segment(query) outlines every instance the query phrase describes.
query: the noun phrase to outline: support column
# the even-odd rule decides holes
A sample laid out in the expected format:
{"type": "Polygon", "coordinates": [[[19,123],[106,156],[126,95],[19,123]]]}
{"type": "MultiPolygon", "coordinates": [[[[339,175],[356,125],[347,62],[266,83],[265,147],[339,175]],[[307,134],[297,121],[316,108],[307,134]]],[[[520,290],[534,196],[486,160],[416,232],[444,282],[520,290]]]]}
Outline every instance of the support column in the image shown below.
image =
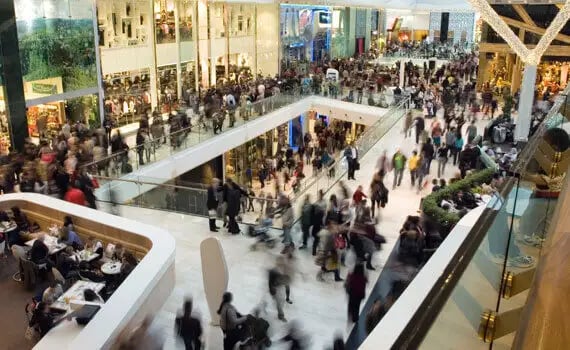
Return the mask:
{"type": "Polygon", "coordinates": [[[150,73],[150,83],[151,105],[152,109],[155,110],[158,105],[158,99],[159,91],[157,75],[157,64],[156,41],[156,22],[154,18],[154,2],[149,3],[151,18],[150,23],[150,27],[149,44],[152,51],[153,58],[149,73],[150,73]]]}
{"type": "Polygon", "coordinates": [[[404,90],[405,69],[405,61],[403,57],[402,57],[400,61],[400,66],[399,83],[399,87],[404,90]]]}
{"type": "Polygon", "coordinates": [[[519,99],[518,117],[517,118],[514,136],[514,141],[527,141],[530,129],[532,108],[534,103],[534,92],[537,73],[537,66],[526,64],[524,69],[522,83],[521,91],[519,99]]]}
{"type": "Polygon", "coordinates": [[[224,3],[223,6],[223,21],[225,36],[225,74],[226,78],[229,78],[230,54],[230,27],[229,23],[231,18],[229,5],[224,3]]]}
{"type": "Polygon", "coordinates": [[[181,68],[181,53],[180,34],[179,11],[180,2],[176,0],[174,11],[175,22],[176,44],[177,57],[176,64],[177,88],[177,97],[179,101],[182,99],[182,88],[181,79],[182,75],[181,68]]]}
{"type": "Polygon", "coordinates": [[[195,51],[195,88],[198,95],[201,99],[200,93],[201,95],[200,86],[200,60],[199,29],[199,25],[198,20],[199,22],[198,9],[198,3],[196,0],[193,4],[192,19],[193,26],[192,31],[192,40],[194,41],[195,51]]]}
{"type": "Polygon", "coordinates": [[[96,60],[96,65],[98,88],[98,96],[97,100],[98,102],[99,116],[99,120],[100,126],[103,126],[104,116],[105,118],[104,101],[104,92],[102,78],[102,69],[100,55],[99,37],[98,26],[97,9],[96,2],[94,1],[92,2],[93,20],[93,25],[94,37],[96,60]]]}
{"type": "Polygon", "coordinates": [[[14,148],[19,151],[23,151],[25,139],[28,137],[28,133],[25,98],[23,86],[23,82],[16,23],[14,1],[0,1],[0,22],[3,28],[0,31],[0,63],[4,98],[6,102],[6,110],[9,121],[11,142],[14,148]]]}

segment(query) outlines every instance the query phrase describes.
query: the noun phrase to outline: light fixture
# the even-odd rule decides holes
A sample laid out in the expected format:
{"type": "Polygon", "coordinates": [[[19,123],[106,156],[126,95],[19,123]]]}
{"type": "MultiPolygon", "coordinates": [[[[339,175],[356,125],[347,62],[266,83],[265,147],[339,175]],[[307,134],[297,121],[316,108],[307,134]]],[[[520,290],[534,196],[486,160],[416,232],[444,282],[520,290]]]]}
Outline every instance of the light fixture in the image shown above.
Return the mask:
{"type": "Polygon", "coordinates": [[[479,12],[481,16],[507,43],[512,50],[523,60],[530,55],[530,52],[517,36],[513,32],[510,28],[500,17],[487,1],[488,0],[469,0],[469,3],[479,12]]]}
{"type": "Polygon", "coordinates": [[[539,42],[533,50],[529,50],[513,32],[510,28],[500,17],[486,0],[469,0],[469,2],[480,14],[482,19],[486,21],[505,41],[509,46],[520,58],[524,63],[532,65],[538,65],[542,56],[552,42],[570,18],[570,0],[566,0],[565,4],[562,6],[554,19],[544,33],[539,42]]]}

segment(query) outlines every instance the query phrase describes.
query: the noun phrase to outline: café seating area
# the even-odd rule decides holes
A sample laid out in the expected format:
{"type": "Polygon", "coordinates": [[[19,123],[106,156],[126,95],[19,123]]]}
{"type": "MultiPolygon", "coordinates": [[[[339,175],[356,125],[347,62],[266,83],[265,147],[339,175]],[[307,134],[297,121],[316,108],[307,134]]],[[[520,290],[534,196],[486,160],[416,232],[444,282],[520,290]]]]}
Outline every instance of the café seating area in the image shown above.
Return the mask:
{"type": "Polygon", "coordinates": [[[0,232],[5,240],[0,246],[4,255],[0,262],[0,297],[12,302],[3,309],[3,317],[13,321],[0,323],[10,336],[2,342],[9,348],[33,348],[35,340],[25,339],[24,333],[38,303],[42,301],[48,304],[48,312],[56,318],[64,320],[51,329],[34,348],[49,348],[55,345],[69,345],[81,338],[95,323],[100,324],[97,331],[101,344],[98,348],[110,348],[118,331],[102,319],[114,313],[113,322],[124,329],[140,315],[159,308],[160,304],[142,307],[151,297],[161,300],[157,294],[161,294],[174,284],[174,240],[165,232],[161,232],[160,261],[156,255],[156,236],[146,231],[150,227],[124,219],[40,195],[30,194],[16,194],[0,196],[0,232]],[[129,295],[130,301],[139,307],[115,300],[115,294],[129,295]],[[108,311],[108,303],[118,304],[124,309],[122,315],[118,315],[116,307],[108,311]],[[80,325],[80,318],[85,323],[85,311],[91,307],[87,326],[80,325]],[[142,270],[154,270],[155,274],[141,273],[142,270]],[[154,260],[159,265],[151,267],[149,260],[154,260]],[[109,328],[106,339],[103,326],[109,328]],[[27,223],[22,224],[22,217],[27,218],[27,223]],[[135,274],[142,278],[128,278],[135,274]],[[137,232],[138,225],[143,233],[137,232]],[[131,288],[137,289],[134,294],[131,288]]]}

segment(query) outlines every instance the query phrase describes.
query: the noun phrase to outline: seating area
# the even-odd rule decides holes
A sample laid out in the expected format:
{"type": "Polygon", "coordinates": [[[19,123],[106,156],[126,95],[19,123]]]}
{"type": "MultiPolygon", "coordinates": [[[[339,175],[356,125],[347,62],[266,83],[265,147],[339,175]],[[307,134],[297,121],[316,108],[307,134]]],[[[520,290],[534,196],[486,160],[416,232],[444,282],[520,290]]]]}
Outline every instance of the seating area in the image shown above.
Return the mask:
{"type": "MultiPolygon", "coordinates": [[[[50,338],[64,328],[78,334],[84,330],[83,326],[104,309],[105,305],[122,286],[127,278],[147,256],[154,246],[152,239],[118,227],[99,217],[108,215],[95,211],[89,216],[84,211],[93,211],[82,207],[77,213],[61,210],[65,207],[75,208],[59,201],[40,195],[41,201],[54,202],[46,205],[34,200],[3,200],[7,197],[36,197],[36,195],[5,195],[0,201],[0,247],[4,256],[0,265],[0,297],[11,302],[3,307],[6,320],[0,322],[4,333],[13,335],[2,341],[8,349],[26,349],[44,343],[45,338],[50,338]]],[[[65,341],[70,343],[74,340],[67,332],[65,341]]]]}

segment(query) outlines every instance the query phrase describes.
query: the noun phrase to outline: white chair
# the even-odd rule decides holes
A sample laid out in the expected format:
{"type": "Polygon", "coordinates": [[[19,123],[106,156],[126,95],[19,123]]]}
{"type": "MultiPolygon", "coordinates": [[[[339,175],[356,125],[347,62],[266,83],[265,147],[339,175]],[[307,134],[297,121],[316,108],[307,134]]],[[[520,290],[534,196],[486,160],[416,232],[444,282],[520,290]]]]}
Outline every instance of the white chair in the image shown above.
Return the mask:
{"type": "MultiPolygon", "coordinates": [[[[18,268],[19,269],[21,259],[26,259],[27,253],[26,249],[23,247],[18,245],[14,245],[11,247],[12,253],[14,257],[18,263],[18,268]]],[[[13,280],[17,281],[18,282],[22,282],[22,275],[20,271],[18,270],[18,272],[16,272],[13,276],[13,280]]]]}

